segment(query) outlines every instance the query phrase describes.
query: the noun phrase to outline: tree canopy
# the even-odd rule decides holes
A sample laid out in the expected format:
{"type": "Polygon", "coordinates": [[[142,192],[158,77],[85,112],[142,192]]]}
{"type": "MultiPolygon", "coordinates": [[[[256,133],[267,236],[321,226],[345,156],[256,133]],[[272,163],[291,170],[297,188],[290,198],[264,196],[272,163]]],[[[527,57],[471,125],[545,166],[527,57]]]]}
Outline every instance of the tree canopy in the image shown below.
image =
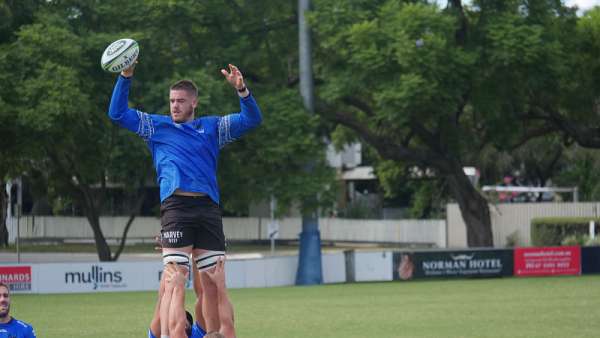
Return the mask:
{"type": "MultiPolygon", "coordinates": [[[[405,188],[407,173],[430,174],[433,179],[411,186],[417,217],[430,213],[427,208],[447,192],[458,202],[467,225],[469,246],[493,246],[487,201],[463,172],[464,165],[480,168],[485,182],[507,165],[495,161],[527,163],[530,172],[547,179],[566,167],[571,172],[596,166],[589,153],[564,151],[575,142],[587,147],[600,147],[597,119],[600,93],[600,9],[593,9],[580,17],[560,1],[497,0],[464,2],[452,0],[443,8],[427,1],[373,0],[315,0],[309,17],[314,39],[313,53],[318,115],[310,116],[304,111],[298,91],[297,9],[295,1],[148,1],[0,0],[0,105],[0,157],[0,178],[26,173],[47,187],[48,195],[66,197],[83,210],[94,231],[101,260],[117,259],[119,253],[110,251],[99,225],[99,217],[105,210],[107,186],[114,182],[123,186],[130,196],[128,211],[133,218],[139,211],[144,185],[154,177],[145,144],[136,136],[111,124],[106,113],[115,76],[102,71],[99,65],[100,54],[109,43],[124,36],[140,42],[140,59],[130,96],[131,105],[150,113],[167,113],[169,84],[181,78],[190,78],[200,86],[199,114],[224,114],[238,110],[236,95],[224,82],[218,70],[230,62],[239,66],[263,111],[265,121],[259,129],[222,151],[219,174],[224,209],[239,214],[251,202],[277,198],[280,213],[296,201],[317,195],[321,206],[333,201],[334,172],[324,164],[325,138],[359,138],[376,151],[376,171],[390,195],[405,188]],[[314,166],[311,176],[305,175],[307,162],[314,166]],[[569,165],[565,158],[574,158],[581,166],[569,165]],[[536,152],[537,147],[549,150],[544,154],[536,152]]],[[[574,176],[563,175],[561,180],[570,180],[574,176]]]]}
{"type": "MultiPolygon", "coordinates": [[[[152,164],[144,143],[134,135],[111,124],[106,114],[115,76],[102,71],[99,65],[100,55],[107,45],[118,38],[129,37],[136,39],[142,48],[130,99],[132,105],[150,113],[168,113],[168,86],[179,78],[190,78],[200,86],[199,114],[223,114],[238,111],[237,96],[223,80],[219,70],[229,63],[238,64],[264,113],[264,125],[246,138],[222,152],[220,179],[226,208],[233,210],[274,195],[282,211],[302,194],[316,194],[333,181],[333,171],[324,165],[324,150],[322,136],[315,132],[320,122],[318,117],[308,118],[292,89],[284,89],[293,81],[295,70],[289,71],[289,65],[296,57],[294,40],[286,37],[295,31],[289,21],[294,19],[293,6],[288,8],[288,17],[281,17],[280,4],[266,2],[260,7],[230,2],[224,9],[221,2],[105,1],[39,1],[30,21],[7,33],[0,48],[0,80],[10,84],[0,91],[2,106],[0,117],[13,123],[1,126],[24,141],[9,149],[12,155],[27,160],[22,170],[41,172],[48,187],[58,195],[67,196],[82,209],[94,231],[100,260],[116,259],[119,253],[111,253],[99,224],[99,217],[104,211],[107,183],[122,183],[139,201],[141,188],[153,175],[152,164]],[[307,158],[316,158],[319,169],[312,177],[299,175],[307,158]],[[238,22],[235,18],[241,15],[250,19],[238,22]]],[[[4,3],[7,12],[18,11],[22,3],[4,3]]],[[[133,203],[129,212],[133,217],[138,211],[139,203],[133,203]]],[[[331,194],[322,194],[324,201],[331,194]]]]}

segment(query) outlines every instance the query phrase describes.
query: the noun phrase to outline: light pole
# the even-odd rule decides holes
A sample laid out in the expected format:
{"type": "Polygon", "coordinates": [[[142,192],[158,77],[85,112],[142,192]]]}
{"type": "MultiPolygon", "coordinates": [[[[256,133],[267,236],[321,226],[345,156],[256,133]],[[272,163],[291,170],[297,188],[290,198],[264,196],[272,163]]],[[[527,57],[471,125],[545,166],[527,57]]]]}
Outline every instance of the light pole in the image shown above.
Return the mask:
{"type": "MultiPolygon", "coordinates": [[[[318,210],[315,209],[310,211],[304,210],[302,216],[302,231],[300,235],[300,244],[298,268],[296,278],[296,285],[313,285],[322,283],[321,246],[318,217],[318,210]]],[[[299,50],[299,69],[300,93],[303,99],[304,106],[309,114],[314,114],[314,84],[312,70],[312,50],[310,29],[306,20],[305,14],[310,10],[310,0],[298,0],[299,50]]],[[[310,175],[313,167],[313,163],[309,163],[305,172],[306,175],[310,175]]],[[[315,205],[310,201],[303,201],[303,205],[315,205]]]]}

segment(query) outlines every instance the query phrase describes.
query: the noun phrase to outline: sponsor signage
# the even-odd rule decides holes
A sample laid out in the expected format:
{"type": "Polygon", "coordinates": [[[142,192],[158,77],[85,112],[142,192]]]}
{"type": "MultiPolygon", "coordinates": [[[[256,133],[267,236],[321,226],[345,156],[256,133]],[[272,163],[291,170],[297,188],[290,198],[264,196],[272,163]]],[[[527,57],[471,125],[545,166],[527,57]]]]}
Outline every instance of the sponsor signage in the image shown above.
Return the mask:
{"type": "Polygon", "coordinates": [[[513,269],[513,261],[512,250],[463,250],[459,251],[437,251],[415,252],[398,252],[394,253],[393,276],[395,280],[406,280],[422,278],[484,277],[511,276],[513,269]]]}
{"type": "Polygon", "coordinates": [[[561,247],[544,247],[516,248],[514,254],[514,274],[517,276],[539,276],[562,275],[578,275],[581,271],[581,251],[579,246],[563,246],[561,247]]]}
{"type": "Polygon", "coordinates": [[[31,266],[0,266],[0,282],[1,282],[9,286],[10,291],[32,291],[32,270],[31,266]]]}
{"type": "MultiPolygon", "coordinates": [[[[38,276],[43,283],[39,283],[39,293],[70,292],[122,291],[140,290],[144,289],[144,279],[151,278],[143,264],[117,263],[79,263],[75,264],[45,264],[37,266],[38,276]]],[[[154,286],[158,283],[152,281],[154,286]]]]}
{"type": "Polygon", "coordinates": [[[587,274],[600,273],[600,246],[596,246],[592,247],[581,247],[581,266],[583,274],[587,274]]]}

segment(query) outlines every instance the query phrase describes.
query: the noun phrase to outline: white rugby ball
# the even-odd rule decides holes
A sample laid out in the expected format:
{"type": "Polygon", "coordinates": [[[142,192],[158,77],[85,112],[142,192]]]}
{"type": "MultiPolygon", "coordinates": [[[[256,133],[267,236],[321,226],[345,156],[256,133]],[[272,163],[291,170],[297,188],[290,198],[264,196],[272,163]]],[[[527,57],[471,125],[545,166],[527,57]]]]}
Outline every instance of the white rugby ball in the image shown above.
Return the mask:
{"type": "Polygon", "coordinates": [[[139,54],[139,47],[137,41],[126,38],[124,39],[120,39],[110,44],[105,50],[102,55],[101,61],[101,65],[104,70],[115,73],[118,73],[125,69],[129,68],[136,60],[139,54]]]}

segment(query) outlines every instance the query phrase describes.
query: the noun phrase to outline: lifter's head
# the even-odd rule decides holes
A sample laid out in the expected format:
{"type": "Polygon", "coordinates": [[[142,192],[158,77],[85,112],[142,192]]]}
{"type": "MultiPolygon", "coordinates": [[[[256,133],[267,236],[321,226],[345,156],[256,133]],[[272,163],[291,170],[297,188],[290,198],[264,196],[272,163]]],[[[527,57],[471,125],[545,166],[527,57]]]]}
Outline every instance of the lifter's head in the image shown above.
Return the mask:
{"type": "Polygon", "coordinates": [[[193,315],[192,317],[191,313],[186,310],[186,327],[185,329],[187,337],[191,337],[192,333],[193,319],[193,315]]]}
{"type": "Polygon", "coordinates": [[[194,117],[195,110],[197,106],[198,88],[191,80],[180,80],[171,86],[169,98],[170,104],[170,112],[172,120],[178,123],[190,122],[194,117]]]}

